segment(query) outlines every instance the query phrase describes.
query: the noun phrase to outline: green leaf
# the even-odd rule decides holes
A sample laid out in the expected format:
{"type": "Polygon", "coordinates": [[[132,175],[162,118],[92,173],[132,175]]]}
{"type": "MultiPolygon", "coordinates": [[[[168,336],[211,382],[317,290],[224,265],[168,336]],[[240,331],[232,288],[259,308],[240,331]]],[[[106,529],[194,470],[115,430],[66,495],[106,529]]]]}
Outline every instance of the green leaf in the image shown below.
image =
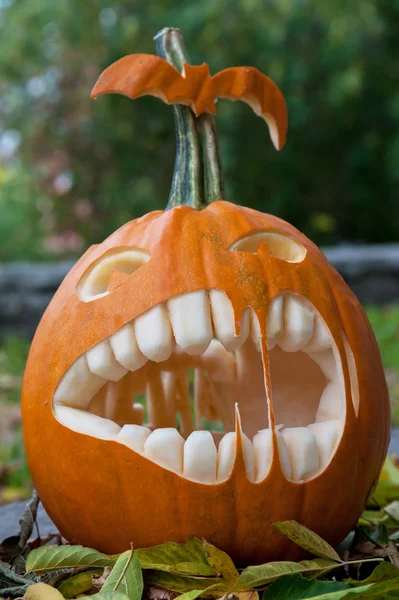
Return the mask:
{"type": "Polygon", "coordinates": [[[357,533],[358,539],[366,539],[385,548],[389,542],[389,533],[387,528],[385,524],[381,522],[376,524],[360,524],[359,520],[357,528],[357,533]]]}
{"type": "Polygon", "coordinates": [[[391,455],[386,457],[383,469],[382,475],[387,477],[388,481],[395,484],[399,484],[399,470],[395,462],[395,456],[391,454],[391,455]]]}
{"type": "Polygon", "coordinates": [[[273,524],[277,529],[296,544],[318,557],[336,561],[338,562],[342,562],[340,557],[336,551],[324,540],[319,536],[308,528],[301,525],[296,520],[290,520],[292,521],[276,522],[273,524]]]}
{"type": "Polygon", "coordinates": [[[115,591],[108,591],[104,592],[102,591],[98,593],[90,596],[90,600],[129,600],[128,596],[127,595],[121,592],[115,591]]]}
{"type": "Polygon", "coordinates": [[[339,566],[336,561],[319,558],[316,559],[306,560],[300,562],[280,561],[272,562],[257,566],[252,566],[245,569],[241,574],[232,591],[246,590],[267,584],[284,575],[299,573],[305,573],[309,575],[321,575],[326,573],[339,566]]]}
{"type": "Polygon", "coordinates": [[[214,578],[199,578],[185,577],[165,572],[150,572],[146,576],[146,582],[151,583],[175,593],[183,594],[190,591],[198,590],[202,590],[202,596],[208,598],[219,598],[224,592],[228,591],[222,581],[214,578]],[[216,581],[217,586],[213,587],[216,581]]]}
{"type": "MultiPolygon", "coordinates": [[[[162,571],[169,572],[177,574],[202,577],[209,577],[216,576],[217,574],[214,568],[209,565],[203,563],[193,562],[183,562],[179,563],[170,565],[162,565],[157,569],[162,571]]],[[[156,566],[151,568],[157,568],[156,566]]]]}
{"type": "Polygon", "coordinates": [[[262,600],[299,600],[316,597],[326,593],[339,591],[351,588],[347,583],[329,582],[314,580],[309,580],[298,574],[295,575],[286,575],[280,578],[267,588],[263,596],[262,600]]]}
{"type": "Polygon", "coordinates": [[[132,549],[121,554],[104,584],[101,591],[103,592],[110,591],[118,591],[127,595],[132,600],[141,600],[143,589],[143,578],[139,558],[132,549]]]}
{"type": "Polygon", "coordinates": [[[98,567],[113,566],[116,560],[95,550],[79,546],[74,546],[62,545],[64,546],[42,547],[34,550],[29,553],[26,562],[26,571],[40,574],[59,569],[63,569],[81,567],[98,567]]]}
{"type": "Polygon", "coordinates": [[[78,595],[88,591],[93,588],[92,577],[96,574],[100,575],[103,573],[103,569],[91,569],[91,570],[79,573],[61,582],[57,587],[58,591],[61,593],[64,598],[68,599],[76,597],[78,595]]]}
{"type": "Polygon", "coordinates": [[[13,572],[10,566],[0,562],[0,597],[11,598],[23,596],[28,586],[39,581],[37,577],[23,577],[13,572]]]}
{"type": "Polygon", "coordinates": [[[210,565],[223,579],[227,586],[234,585],[239,577],[239,574],[231,558],[225,553],[203,539],[203,547],[210,565]]]}
{"type": "Polygon", "coordinates": [[[191,537],[185,544],[180,544],[173,542],[169,542],[149,548],[134,550],[139,558],[142,569],[150,569],[167,572],[180,573],[202,576],[212,576],[217,574],[215,570],[210,566],[203,548],[201,539],[191,537]]]}
{"type": "Polygon", "coordinates": [[[397,526],[399,523],[399,501],[397,500],[390,503],[383,508],[383,510],[395,523],[397,526]]]}
{"type": "Polygon", "coordinates": [[[359,586],[371,583],[379,582],[394,579],[399,577],[399,568],[393,564],[388,562],[381,562],[374,570],[368,578],[361,581],[350,579],[344,581],[352,586],[359,586]]]}
{"type": "MultiPolygon", "coordinates": [[[[399,496],[399,485],[390,481],[380,480],[375,490],[371,499],[374,503],[374,508],[376,503],[379,506],[384,506],[396,500],[399,496]]],[[[372,506],[371,501],[369,506],[372,506]]]]}
{"type": "Polygon", "coordinates": [[[36,583],[29,586],[26,591],[24,595],[24,600],[63,600],[63,597],[59,591],[53,587],[45,583],[36,583]]]}
{"type": "MultiPolygon", "coordinates": [[[[395,592],[399,590],[399,578],[394,579],[387,581],[362,585],[358,587],[342,589],[338,583],[329,584],[337,588],[323,591],[315,586],[313,593],[311,588],[307,590],[302,583],[298,584],[292,581],[287,582],[283,580],[276,581],[267,591],[263,596],[264,600],[304,600],[311,597],[315,600],[342,600],[351,599],[357,596],[363,599],[368,598],[374,598],[380,600],[384,600],[388,598],[390,592],[395,592]],[[270,595],[266,594],[270,591],[270,595]]],[[[324,582],[315,582],[319,584],[324,582]]],[[[396,595],[391,597],[397,597],[396,595]]]]}
{"type": "Polygon", "coordinates": [[[217,588],[219,586],[215,585],[209,587],[204,590],[200,589],[192,590],[181,595],[176,598],[176,600],[178,599],[183,600],[197,600],[195,599],[201,596],[204,596],[204,592],[205,593],[213,588],[217,588]]]}

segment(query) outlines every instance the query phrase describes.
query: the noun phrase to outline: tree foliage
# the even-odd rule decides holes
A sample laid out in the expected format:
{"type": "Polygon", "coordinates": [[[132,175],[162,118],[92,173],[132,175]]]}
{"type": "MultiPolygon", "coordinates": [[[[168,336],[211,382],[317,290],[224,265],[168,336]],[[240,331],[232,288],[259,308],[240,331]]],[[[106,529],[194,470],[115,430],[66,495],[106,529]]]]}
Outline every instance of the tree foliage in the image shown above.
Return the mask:
{"type": "Polygon", "coordinates": [[[292,222],[317,242],[326,243],[347,239],[381,242],[399,238],[398,184],[399,172],[399,103],[397,57],[399,50],[399,0],[364,0],[360,2],[319,2],[308,0],[198,0],[192,3],[110,0],[1,0],[0,5],[0,152],[4,155],[0,172],[0,259],[37,258],[46,254],[78,253],[87,245],[100,241],[127,220],[165,206],[175,161],[172,110],[156,99],[146,97],[133,103],[124,97],[108,96],[93,102],[89,93],[101,70],[126,53],[154,52],[153,36],[165,25],[181,27],[193,64],[208,62],[213,73],[227,66],[251,64],[273,78],[285,94],[289,109],[289,134],[286,148],[276,154],[268,138],[267,128],[243,105],[219,101],[217,118],[227,187],[227,199],[278,215],[292,222]]]}

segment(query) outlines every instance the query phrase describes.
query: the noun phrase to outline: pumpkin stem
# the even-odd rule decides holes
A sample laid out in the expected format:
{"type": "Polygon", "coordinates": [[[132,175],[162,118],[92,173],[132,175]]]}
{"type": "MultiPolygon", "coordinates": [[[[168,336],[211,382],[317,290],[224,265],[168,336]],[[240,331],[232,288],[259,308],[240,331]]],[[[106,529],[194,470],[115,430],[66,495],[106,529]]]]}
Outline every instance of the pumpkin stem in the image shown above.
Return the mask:
{"type": "MultiPolygon", "coordinates": [[[[208,114],[204,114],[197,118],[189,107],[181,105],[173,105],[176,136],[176,154],[175,165],[172,183],[167,209],[180,205],[188,205],[199,210],[212,201],[223,198],[223,182],[219,149],[215,125],[212,116],[208,114]]],[[[180,30],[175,28],[164,28],[155,36],[156,50],[157,55],[165,59],[181,72],[184,64],[190,63],[180,30]]]]}

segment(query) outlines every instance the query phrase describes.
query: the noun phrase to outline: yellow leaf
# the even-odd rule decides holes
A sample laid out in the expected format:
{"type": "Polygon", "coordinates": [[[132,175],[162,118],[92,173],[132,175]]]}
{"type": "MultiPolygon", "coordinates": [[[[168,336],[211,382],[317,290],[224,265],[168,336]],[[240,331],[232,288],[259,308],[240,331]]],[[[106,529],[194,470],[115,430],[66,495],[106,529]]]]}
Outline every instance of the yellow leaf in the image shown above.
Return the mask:
{"type": "Polygon", "coordinates": [[[47,584],[43,583],[36,583],[38,584],[33,584],[28,587],[24,595],[25,600],[64,600],[64,598],[58,590],[51,586],[47,584]]]}
{"type": "Polygon", "coordinates": [[[380,481],[389,481],[395,484],[399,484],[399,469],[396,464],[397,456],[392,452],[386,459],[380,476],[380,481]]]}
{"type": "Polygon", "coordinates": [[[93,575],[100,575],[103,573],[103,569],[98,569],[96,570],[92,570],[77,574],[63,581],[59,584],[57,588],[64,598],[68,599],[73,598],[79,595],[92,589],[93,588],[92,579],[93,575]]]}

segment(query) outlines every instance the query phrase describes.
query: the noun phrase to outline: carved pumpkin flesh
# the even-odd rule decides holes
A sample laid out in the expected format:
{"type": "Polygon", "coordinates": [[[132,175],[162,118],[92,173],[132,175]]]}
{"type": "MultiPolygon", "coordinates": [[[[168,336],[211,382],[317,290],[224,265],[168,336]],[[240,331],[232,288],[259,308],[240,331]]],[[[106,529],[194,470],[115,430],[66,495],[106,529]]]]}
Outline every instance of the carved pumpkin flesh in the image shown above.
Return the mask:
{"type": "Polygon", "coordinates": [[[205,538],[226,551],[240,564],[298,558],[302,552],[273,528],[273,520],[296,519],[333,543],[339,543],[356,521],[376,481],[386,452],[389,433],[389,408],[386,385],[376,342],[360,304],[318,248],[294,227],[275,217],[219,200],[200,211],[185,205],[149,214],[126,224],[101,244],[90,248],[64,280],[43,318],[32,345],[23,385],[23,412],[26,452],[36,487],[49,514],[68,541],[88,545],[109,553],[122,552],[132,543],[137,547],[153,545],[168,540],[185,541],[190,534],[205,538]]]}

